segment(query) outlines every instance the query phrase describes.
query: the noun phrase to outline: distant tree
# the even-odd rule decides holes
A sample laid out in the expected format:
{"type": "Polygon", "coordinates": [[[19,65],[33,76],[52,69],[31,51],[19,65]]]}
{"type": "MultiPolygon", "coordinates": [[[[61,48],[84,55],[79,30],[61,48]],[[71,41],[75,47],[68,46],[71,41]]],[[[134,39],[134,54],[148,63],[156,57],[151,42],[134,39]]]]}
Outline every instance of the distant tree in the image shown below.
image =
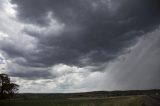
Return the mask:
{"type": "Polygon", "coordinates": [[[6,74],[0,74],[0,99],[5,99],[13,97],[13,96],[18,90],[19,85],[12,83],[10,83],[10,79],[8,75],[6,74]]]}

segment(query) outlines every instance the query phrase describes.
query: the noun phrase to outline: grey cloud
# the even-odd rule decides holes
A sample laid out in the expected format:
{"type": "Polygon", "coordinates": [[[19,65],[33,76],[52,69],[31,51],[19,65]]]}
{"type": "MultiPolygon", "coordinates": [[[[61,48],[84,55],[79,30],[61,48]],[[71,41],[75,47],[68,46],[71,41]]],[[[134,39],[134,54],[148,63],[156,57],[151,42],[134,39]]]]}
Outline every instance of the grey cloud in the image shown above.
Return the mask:
{"type": "Polygon", "coordinates": [[[52,78],[53,79],[57,76],[51,76],[51,75],[48,71],[42,70],[44,71],[38,71],[30,70],[26,69],[28,70],[22,70],[26,72],[23,72],[19,71],[21,72],[15,72],[7,73],[12,77],[18,77],[23,79],[32,80],[41,79],[39,78],[46,79],[51,79],[52,78]]]}
{"type": "MultiPolygon", "coordinates": [[[[136,43],[138,38],[148,32],[156,28],[159,24],[159,1],[157,0],[153,1],[153,0],[113,0],[111,1],[112,5],[109,5],[106,1],[106,4],[102,2],[103,0],[98,1],[96,0],[57,0],[19,0],[12,0],[12,3],[17,4],[17,20],[24,23],[27,25],[37,26],[37,28],[44,28],[43,33],[29,26],[24,27],[21,33],[25,33],[35,38],[38,42],[35,44],[36,48],[35,49],[23,50],[25,49],[15,47],[11,44],[4,43],[0,46],[3,51],[7,53],[9,58],[13,59],[17,63],[25,67],[32,67],[33,69],[39,67],[51,67],[57,64],[65,64],[73,66],[75,65],[84,67],[87,66],[93,66],[98,67],[105,63],[109,62],[115,59],[120,55],[126,52],[126,48],[136,43]],[[52,19],[54,20],[59,24],[64,24],[64,28],[61,29],[58,34],[51,30],[50,33],[45,32],[50,26],[52,19]],[[53,13],[49,19],[47,16],[49,12],[53,13]],[[18,58],[24,58],[21,60],[18,58]],[[111,9],[116,7],[116,9],[111,9]]],[[[30,69],[32,71],[27,71],[27,69],[23,69],[27,72],[23,73],[14,72],[13,75],[21,77],[35,77],[37,71],[30,69]]],[[[50,77],[49,73],[44,68],[44,72],[46,72],[43,77],[43,72],[37,73],[37,77],[40,77],[46,78],[50,77]]]]}
{"type": "Polygon", "coordinates": [[[160,8],[159,7],[160,3],[159,0],[153,0],[155,1],[149,0],[136,0],[132,1],[126,0],[126,2],[120,7],[118,12],[117,13],[117,17],[121,17],[122,20],[126,20],[131,19],[133,20],[129,22],[130,28],[139,30],[139,29],[146,30],[154,29],[155,27],[159,25],[160,20],[159,19],[159,15],[160,17],[159,12],[160,8]]]}
{"type": "Polygon", "coordinates": [[[24,54],[23,50],[22,52],[21,49],[16,48],[18,47],[13,46],[13,44],[5,43],[3,41],[3,45],[2,43],[0,47],[1,49],[1,50],[6,52],[8,56],[12,58],[13,56],[13,58],[16,57],[22,57],[24,54]]]}
{"type": "Polygon", "coordinates": [[[7,68],[8,68],[7,74],[8,74],[12,77],[18,77],[23,79],[32,80],[36,80],[40,78],[45,79],[49,79],[53,78],[52,79],[57,77],[57,75],[53,75],[49,72],[49,68],[44,68],[30,67],[24,67],[14,63],[9,63],[7,68]]]}
{"type": "Polygon", "coordinates": [[[82,1],[78,0],[78,1],[71,0],[67,1],[61,0],[57,1],[53,0],[45,0],[47,1],[40,0],[36,1],[28,0],[27,1],[21,0],[12,0],[12,3],[18,4],[18,18],[27,23],[37,25],[41,27],[47,27],[50,21],[46,17],[49,11],[53,12],[52,18],[60,22],[65,24],[68,29],[73,27],[77,27],[81,30],[76,31],[64,29],[59,36],[54,36],[54,32],[44,37],[39,37],[38,35],[44,36],[40,33],[35,31],[29,31],[24,29],[25,32],[37,38],[39,42],[37,46],[38,51],[40,52],[31,54],[30,55],[37,57],[34,58],[27,57],[27,61],[32,64],[44,64],[41,66],[49,66],[61,63],[71,65],[83,66],[90,65],[96,65],[104,63],[114,59],[121,54],[122,54],[126,47],[133,44],[135,39],[144,33],[148,32],[154,29],[159,25],[159,20],[158,9],[159,1],[144,0],[138,1],[139,0],[129,1],[125,0],[117,1],[110,1],[120,5],[116,11],[110,11],[107,5],[102,5],[101,1],[94,1],[86,0],[82,1]],[[100,6],[95,9],[92,6],[92,2],[100,6]],[[86,59],[83,63],[82,61],[86,59]]]}

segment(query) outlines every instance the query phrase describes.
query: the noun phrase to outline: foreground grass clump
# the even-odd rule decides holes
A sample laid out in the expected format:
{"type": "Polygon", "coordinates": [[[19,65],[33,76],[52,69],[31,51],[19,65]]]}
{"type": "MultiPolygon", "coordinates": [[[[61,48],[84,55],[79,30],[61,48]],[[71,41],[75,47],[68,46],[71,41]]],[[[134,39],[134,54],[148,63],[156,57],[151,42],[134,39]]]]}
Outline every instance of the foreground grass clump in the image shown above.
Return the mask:
{"type": "Polygon", "coordinates": [[[0,106],[142,106],[143,102],[142,97],[140,96],[128,96],[124,97],[119,97],[103,98],[104,99],[100,98],[92,98],[94,99],[88,98],[89,99],[85,98],[86,99],[82,98],[78,98],[78,99],[73,98],[61,100],[43,100],[45,99],[41,100],[12,100],[0,101],[0,106]]]}

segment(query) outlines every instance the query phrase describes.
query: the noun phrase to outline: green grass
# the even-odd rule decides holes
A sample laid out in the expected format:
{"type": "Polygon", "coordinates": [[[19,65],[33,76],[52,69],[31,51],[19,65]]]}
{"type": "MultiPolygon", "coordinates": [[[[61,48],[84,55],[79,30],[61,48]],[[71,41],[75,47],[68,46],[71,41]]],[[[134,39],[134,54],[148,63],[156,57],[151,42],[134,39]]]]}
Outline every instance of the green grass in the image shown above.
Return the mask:
{"type": "Polygon", "coordinates": [[[78,98],[74,99],[74,98],[63,100],[42,100],[44,99],[40,100],[14,100],[8,101],[10,100],[4,101],[0,101],[0,106],[142,106],[143,102],[142,96],[126,96],[124,97],[118,97],[102,98],[104,99],[100,98],[78,98]]]}

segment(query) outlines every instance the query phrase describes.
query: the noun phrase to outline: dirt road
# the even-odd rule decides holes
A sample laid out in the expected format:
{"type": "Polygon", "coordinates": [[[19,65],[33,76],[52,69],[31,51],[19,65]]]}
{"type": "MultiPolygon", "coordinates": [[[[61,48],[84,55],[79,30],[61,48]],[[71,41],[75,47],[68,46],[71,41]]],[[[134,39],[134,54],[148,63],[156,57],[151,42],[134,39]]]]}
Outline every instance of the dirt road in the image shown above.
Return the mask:
{"type": "Polygon", "coordinates": [[[158,97],[154,96],[144,96],[145,106],[160,106],[160,97],[156,96],[158,97]]]}

